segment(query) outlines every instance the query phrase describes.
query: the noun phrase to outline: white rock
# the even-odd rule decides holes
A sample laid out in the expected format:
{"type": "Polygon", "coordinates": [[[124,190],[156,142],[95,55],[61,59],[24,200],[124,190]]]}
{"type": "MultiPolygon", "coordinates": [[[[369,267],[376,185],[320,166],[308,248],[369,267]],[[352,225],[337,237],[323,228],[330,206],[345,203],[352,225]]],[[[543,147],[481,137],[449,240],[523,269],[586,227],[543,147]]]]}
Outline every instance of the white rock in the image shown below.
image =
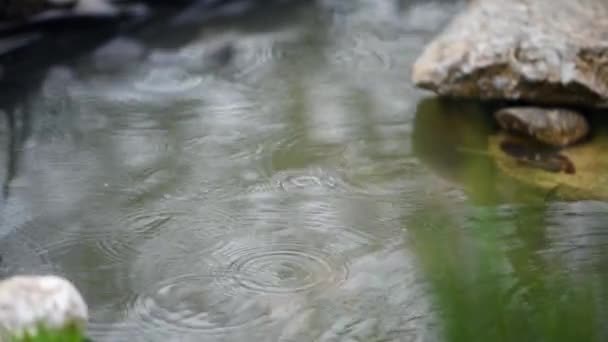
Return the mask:
{"type": "Polygon", "coordinates": [[[88,317],[88,310],[86,304],[81,295],[74,285],[67,280],[56,276],[17,276],[0,281],[0,342],[3,337],[22,334],[26,332],[33,332],[41,324],[49,328],[55,328],[59,329],[70,324],[76,324],[84,328],[88,317]]]}
{"type": "Polygon", "coordinates": [[[469,2],[467,9],[457,16],[452,21],[424,50],[413,66],[411,75],[415,84],[445,96],[491,99],[505,99],[557,105],[572,104],[603,107],[608,105],[608,0],[476,0],[469,2]]]}

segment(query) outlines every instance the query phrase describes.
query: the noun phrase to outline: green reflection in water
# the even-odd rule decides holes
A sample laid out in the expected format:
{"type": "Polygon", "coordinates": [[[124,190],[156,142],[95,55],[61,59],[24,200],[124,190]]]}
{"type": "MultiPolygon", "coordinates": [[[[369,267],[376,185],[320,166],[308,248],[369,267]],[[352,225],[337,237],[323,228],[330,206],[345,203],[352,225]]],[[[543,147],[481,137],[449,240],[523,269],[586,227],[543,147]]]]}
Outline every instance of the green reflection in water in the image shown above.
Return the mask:
{"type": "Polygon", "coordinates": [[[598,340],[600,323],[597,289],[605,284],[604,280],[590,275],[576,279],[570,279],[560,271],[560,265],[550,265],[537,255],[535,245],[541,236],[542,222],[537,222],[543,211],[542,207],[523,209],[517,213],[525,230],[502,223],[494,209],[480,208],[467,219],[466,227],[458,227],[455,219],[439,207],[435,206],[433,211],[420,212],[408,221],[412,232],[412,244],[422,267],[429,280],[444,326],[445,341],[589,341],[598,340]],[[506,230],[516,229],[520,246],[511,249],[505,248],[499,236],[506,230]],[[437,236],[443,236],[442,241],[437,241],[437,236]]]}
{"type": "Polygon", "coordinates": [[[436,173],[442,177],[463,186],[469,198],[475,203],[479,204],[514,203],[543,203],[552,192],[546,190],[534,189],[501,174],[496,166],[494,157],[488,153],[489,136],[497,130],[492,120],[493,105],[474,102],[459,101],[435,98],[424,99],[419,103],[414,123],[413,144],[415,154],[429,167],[436,173]]]}
{"type": "Polygon", "coordinates": [[[601,340],[601,289],[605,288],[606,279],[592,270],[585,269],[580,275],[559,262],[560,258],[545,257],[542,253],[553,248],[547,236],[548,218],[554,217],[555,212],[548,212],[551,202],[546,201],[547,193],[524,187],[500,175],[487,153],[487,139],[494,129],[488,118],[489,109],[477,104],[432,99],[421,102],[418,108],[413,138],[415,152],[430,168],[441,176],[462,185],[469,196],[470,203],[456,209],[449,204],[436,199],[426,203],[406,219],[403,226],[408,228],[410,243],[430,287],[442,323],[444,341],[589,341],[601,340]],[[507,206],[496,205],[505,202],[512,203],[507,206]]]}

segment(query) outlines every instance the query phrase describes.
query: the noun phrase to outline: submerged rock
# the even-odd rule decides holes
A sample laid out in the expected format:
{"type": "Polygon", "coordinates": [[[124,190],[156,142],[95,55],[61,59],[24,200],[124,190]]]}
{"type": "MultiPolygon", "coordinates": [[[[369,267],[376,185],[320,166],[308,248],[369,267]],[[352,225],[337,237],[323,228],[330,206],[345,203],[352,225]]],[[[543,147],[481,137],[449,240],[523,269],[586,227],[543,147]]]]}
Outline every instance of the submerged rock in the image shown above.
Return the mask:
{"type": "Polygon", "coordinates": [[[557,197],[563,199],[578,200],[585,199],[608,200],[608,159],[605,152],[608,148],[608,136],[602,135],[596,137],[588,143],[574,146],[558,151],[533,151],[529,149],[523,149],[521,153],[528,154],[514,157],[513,153],[519,153],[513,150],[512,137],[503,133],[489,137],[488,151],[500,171],[507,176],[523,184],[549,191],[557,197]],[[536,163],[539,165],[531,167],[531,163],[536,163]]]}
{"type": "Polygon", "coordinates": [[[472,98],[520,100],[548,104],[578,104],[604,107],[608,101],[608,1],[602,0],[475,0],[469,2],[468,9],[452,21],[441,35],[429,44],[413,67],[413,81],[420,87],[432,90],[441,95],[472,98]]]}
{"type": "Polygon", "coordinates": [[[497,130],[489,113],[492,109],[476,101],[456,101],[440,98],[428,98],[419,103],[414,124],[413,139],[413,150],[416,155],[433,173],[462,187],[469,198],[478,203],[501,203],[505,202],[542,203],[548,199],[571,200],[608,200],[608,121],[603,114],[592,112],[589,117],[595,132],[584,143],[562,148],[532,142],[525,136],[515,136],[504,130],[497,130]]]}
{"type": "Polygon", "coordinates": [[[0,341],[8,341],[10,336],[20,336],[26,334],[33,335],[42,326],[48,329],[62,329],[74,326],[83,329],[86,324],[88,316],[87,305],[78,291],[68,280],[55,276],[16,276],[0,282],[0,341]]]}

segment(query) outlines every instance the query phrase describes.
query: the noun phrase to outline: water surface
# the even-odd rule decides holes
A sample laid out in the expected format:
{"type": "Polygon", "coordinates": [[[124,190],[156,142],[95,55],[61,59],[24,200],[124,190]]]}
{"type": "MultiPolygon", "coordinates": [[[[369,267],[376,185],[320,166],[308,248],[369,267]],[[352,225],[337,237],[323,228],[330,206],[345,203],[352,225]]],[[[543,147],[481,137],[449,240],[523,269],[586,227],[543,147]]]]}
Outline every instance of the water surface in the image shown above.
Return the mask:
{"type": "Polygon", "coordinates": [[[445,1],[327,0],[203,23],[172,21],[154,24],[110,41],[83,56],[49,66],[30,91],[5,102],[2,139],[5,188],[0,221],[2,274],[54,272],[70,278],[84,293],[91,311],[90,335],[97,341],[362,341],[512,340],[545,336],[560,329],[542,326],[568,319],[573,336],[600,336],[592,320],[600,318],[603,290],[600,271],[606,264],[606,203],[551,201],[545,194],[519,187],[501,177],[483,150],[492,126],[480,105],[431,101],[410,83],[410,67],[422,48],[463,4],[445,1]]]}

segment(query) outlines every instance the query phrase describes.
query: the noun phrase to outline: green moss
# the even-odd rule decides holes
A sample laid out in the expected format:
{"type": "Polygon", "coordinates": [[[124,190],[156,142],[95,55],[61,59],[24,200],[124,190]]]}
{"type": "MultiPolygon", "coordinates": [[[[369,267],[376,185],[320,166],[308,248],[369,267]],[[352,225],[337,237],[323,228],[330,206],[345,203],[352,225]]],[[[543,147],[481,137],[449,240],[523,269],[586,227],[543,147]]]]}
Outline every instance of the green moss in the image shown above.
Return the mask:
{"type": "Polygon", "coordinates": [[[54,329],[50,329],[42,326],[37,329],[35,334],[25,334],[24,336],[14,337],[10,340],[13,342],[83,342],[87,341],[81,328],[75,325],[71,325],[60,330],[54,329]]]}

